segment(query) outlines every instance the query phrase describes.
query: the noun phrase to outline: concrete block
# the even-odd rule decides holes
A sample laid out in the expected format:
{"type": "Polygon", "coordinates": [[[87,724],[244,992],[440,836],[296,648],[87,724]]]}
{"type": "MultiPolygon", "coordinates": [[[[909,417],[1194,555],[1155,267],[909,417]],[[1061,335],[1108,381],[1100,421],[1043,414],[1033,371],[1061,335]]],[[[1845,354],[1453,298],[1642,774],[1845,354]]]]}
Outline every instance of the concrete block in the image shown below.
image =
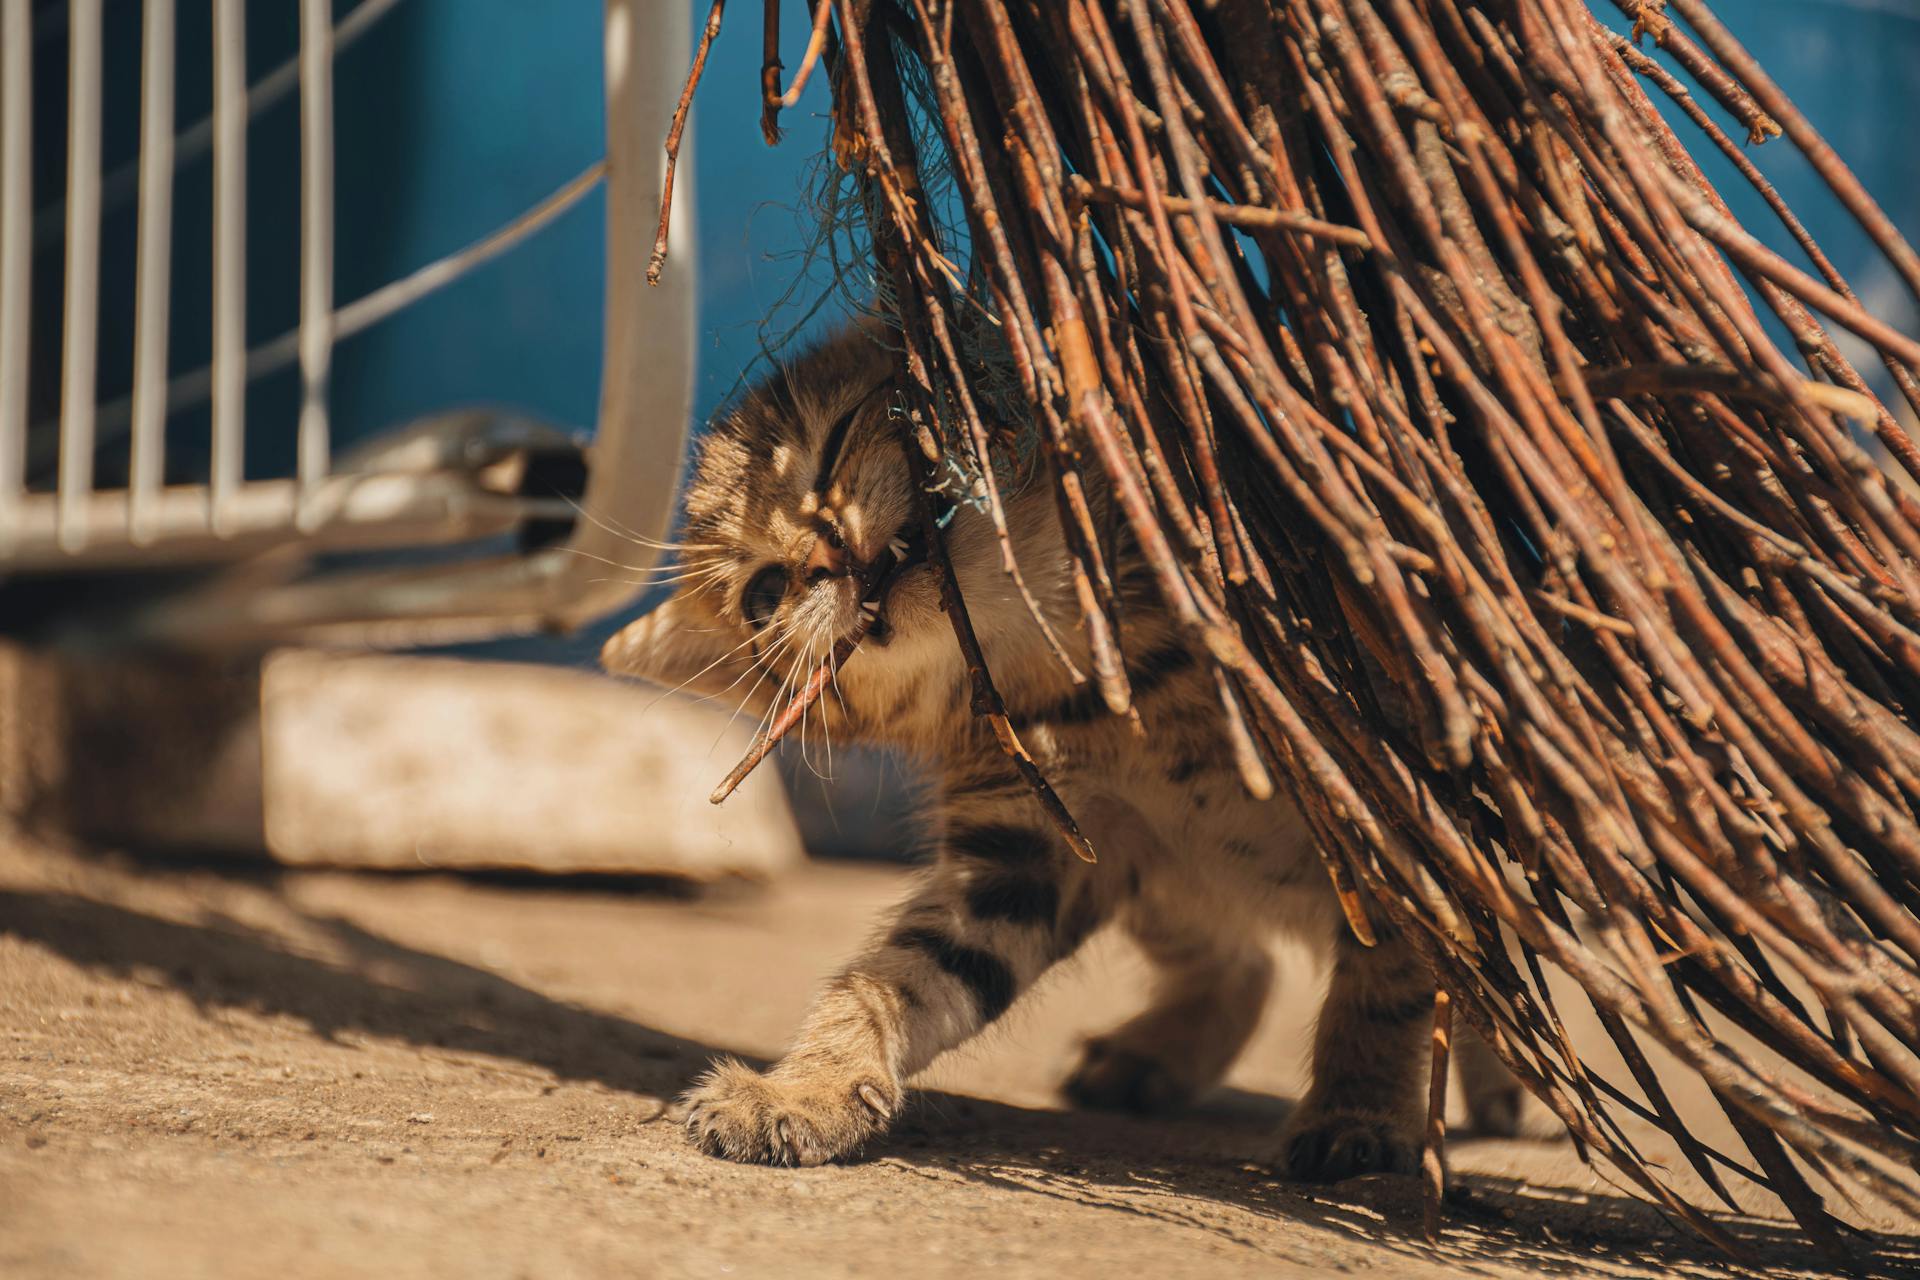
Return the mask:
{"type": "Polygon", "coordinates": [[[433,658],[285,651],[271,655],[263,666],[261,748],[268,847],[279,860],[293,864],[395,868],[492,868],[569,873],[660,874],[699,880],[770,876],[803,858],[801,838],[774,770],[757,771],[724,806],[710,806],[706,795],[746,749],[752,726],[691,700],[592,674],[546,667],[433,658]]]}

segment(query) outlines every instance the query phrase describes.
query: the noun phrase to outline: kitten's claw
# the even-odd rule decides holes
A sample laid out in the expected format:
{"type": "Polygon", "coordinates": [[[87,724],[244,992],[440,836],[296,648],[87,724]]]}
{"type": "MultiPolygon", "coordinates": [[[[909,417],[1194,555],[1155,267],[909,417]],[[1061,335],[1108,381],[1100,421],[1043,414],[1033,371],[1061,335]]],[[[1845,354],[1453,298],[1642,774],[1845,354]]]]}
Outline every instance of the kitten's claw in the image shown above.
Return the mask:
{"type": "Polygon", "coordinates": [[[889,540],[888,549],[898,561],[904,561],[907,557],[909,549],[905,540],[898,537],[889,540]]]}
{"type": "Polygon", "coordinates": [[[732,1060],[719,1061],[683,1099],[688,1136],[704,1153],[737,1161],[792,1166],[815,1166],[852,1155],[881,1130],[897,1106],[897,1092],[870,1078],[850,1079],[825,1073],[788,1080],[773,1079],[732,1060]]]}
{"type": "Polygon", "coordinates": [[[864,1082],[858,1086],[856,1093],[874,1113],[877,1120],[884,1122],[889,1118],[892,1109],[879,1090],[871,1084],[864,1082]]]}

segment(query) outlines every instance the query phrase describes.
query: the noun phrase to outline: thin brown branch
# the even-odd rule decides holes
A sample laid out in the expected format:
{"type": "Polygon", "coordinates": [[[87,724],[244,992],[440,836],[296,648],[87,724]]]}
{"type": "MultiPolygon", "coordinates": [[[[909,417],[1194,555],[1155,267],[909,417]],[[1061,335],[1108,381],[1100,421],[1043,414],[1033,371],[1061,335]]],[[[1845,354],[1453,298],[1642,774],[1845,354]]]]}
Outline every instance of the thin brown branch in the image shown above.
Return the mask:
{"type": "Polygon", "coordinates": [[[657,233],[646,276],[648,285],[658,285],[667,255],[674,184],[682,138],[688,113],[713,41],[720,29],[726,0],[713,0],[684,86],[676,106],[665,145],[665,163],[657,233]]]}

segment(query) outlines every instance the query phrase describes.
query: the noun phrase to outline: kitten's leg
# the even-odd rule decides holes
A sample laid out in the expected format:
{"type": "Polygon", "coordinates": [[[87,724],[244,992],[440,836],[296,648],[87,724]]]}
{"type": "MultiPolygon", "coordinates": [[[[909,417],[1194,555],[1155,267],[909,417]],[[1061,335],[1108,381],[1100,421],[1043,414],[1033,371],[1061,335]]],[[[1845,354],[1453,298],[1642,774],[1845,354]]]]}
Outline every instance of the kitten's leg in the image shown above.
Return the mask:
{"type": "Polygon", "coordinates": [[[732,1060],[718,1063],[686,1097],[689,1136],[708,1153],[737,1160],[811,1166],[853,1153],[884,1128],[903,1102],[906,1079],[998,1017],[1046,969],[1073,950],[1100,919],[1094,879],[1044,831],[1021,823],[956,826],[935,866],[880,940],[825,987],[786,1056],[764,1075],[732,1060]]]}
{"type": "Polygon", "coordinates": [[[1219,1081],[1250,1039],[1264,1009],[1273,974],[1272,960],[1256,938],[1214,936],[1147,905],[1132,912],[1126,927],[1157,969],[1153,998],[1147,1010],[1112,1031],[1087,1041],[1079,1064],[1064,1086],[1065,1095],[1078,1105],[1147,1113],[1182,1104],[1219,1081]]]}
{"type": "Polygon", "coordinates": [[[1389,929],[1377,925],[1378,945],[1367,949],[1341,923],[1336,936],[1334,969],[1315,1031],[1311,1086],[1287,1123],[1282,1146],[1285,1173],[1299,1180],[1330,1181],[1370,1172],[1413,1173],[1418,1167],[1426,1107],[1434,983],[1420,957],[1389,929]]]}
{"type": "Polygon", "coordinates": [[[1529,1139],[1539,1141],[1567,1138],[1567,1130],[1549,1108],[1534,1101],[1519,1080],[1479,1034],[1465,1027],[1462,1019],[1454,1041],[1453,1056],[1457,1066],[1468,1117],[1468,1131],[1479,1136],[1529,1139]]]}

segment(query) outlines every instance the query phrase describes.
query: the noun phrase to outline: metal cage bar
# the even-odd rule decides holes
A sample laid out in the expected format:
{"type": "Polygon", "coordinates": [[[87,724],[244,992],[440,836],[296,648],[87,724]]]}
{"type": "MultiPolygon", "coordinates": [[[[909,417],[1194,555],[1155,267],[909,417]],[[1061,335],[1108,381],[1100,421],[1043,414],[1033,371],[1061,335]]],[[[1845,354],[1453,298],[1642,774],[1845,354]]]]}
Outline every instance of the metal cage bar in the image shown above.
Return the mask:
{"type": "Polygon", "coordinates": [[[32,258],[31,119],[32,0],[0,0],[0,153],[0,553],[6,552],[18,538],[15,510],[24,491],[28,407],[30,282],[32,258]]]}
{"type": "Polygon", "coordinates": [[[244,479],[246,391],[246,310],[245,287],[247,91],[245,60],[245,0],[215,0],[213,21],[214,121],[213,313],[211,523],[217,533],[230,528],[232,499],[244,479]]]}
{"type": "Polygon", "coordinates": [[[132,395],[132,430],[129,487],[129,537],[137,544],[148,544],[154,535],[153,516],[164,474],[174,143],[175,0],[146,0],[143,9],[142,105],[137,236],[136,330],[132,395]]]}
{"type": "Polygon", "coordinates": [[[329,427],[326,401],[332,340],[333,216],[334,182],[332,80],[333,58],[330,0],[301,0],[301,45],[300,49],[302,161],[301,216],[302,273],[299,341],[303,394],[298,424],[296,464],[301,499],[299,525],[311,530],[315,508],[310,499],[329,466],[329,427]]]}
{"type": "Polygon", "coordinates": [[[99,289],[102,56],[102,0],[72,0],[69,12],[69,67],[67,228],[61,397],[59,495],[59,542],[69,552],[85,547],[93,476],[99,289]]]}

